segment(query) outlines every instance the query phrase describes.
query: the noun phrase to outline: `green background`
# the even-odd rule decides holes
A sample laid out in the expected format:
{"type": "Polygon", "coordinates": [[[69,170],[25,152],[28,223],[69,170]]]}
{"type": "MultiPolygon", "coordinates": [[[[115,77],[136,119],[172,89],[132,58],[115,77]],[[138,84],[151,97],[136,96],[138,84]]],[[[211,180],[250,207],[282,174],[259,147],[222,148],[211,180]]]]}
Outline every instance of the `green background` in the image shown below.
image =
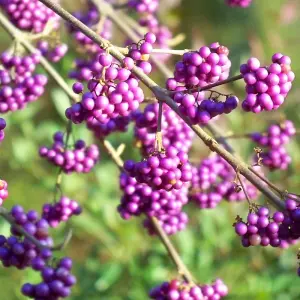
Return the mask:
{"type": "MultiPolygon", "coordinates": [[[[141,224],[141,218],[123,222],[116,211],[120,196],[118,185],[118,170],[103,151],[101,161],[91,174],[85,175],[69,175],[63,177],[63,189],[65,194],[79,201],[84,208],[83,215],[72,219],[74,234],[70,243],[61,255],[69,255],[75,260],[74,272],[79,280],[70,299],[75,300],[89,299],[132,300],[147,299],[147,290],[163,281],[176,277],[176,271],[157,238],[148,236],[141,224]]],[[[253,0],[253,5],[249,9],[230,8],[225,5],[223,0],[183,0],[181,5],[168,13],[161,12],[161,19],[174,27],[176,33],[184,33],[187,39],[176,48],[198,48],[202,45],[217,41],[229,47],[232,64],[232,76],[238,72],[239,65],[251,56],[257,57],[264,63],[269,64],[272,53],[281,52],[291,57],[293,70],[297,76],[286,102],[277,112],[268,112],[257,115],[244,113],[239,109],[226,118],[218,121],[226,131],[239,133],[263,130],[268,123],[285,117],[294,121],[300,127],[299,107],[300,67],[299,47],[300,43],[300,5],[299,1],[253,0]]],[[[228,299],[287,300],[300,298],[300,280],[296,275],[296,246],[286,250],[270,248],[243,248],[232,227],[236,215],[247,216],[247,205],[222,202],[215,210],[201,211],[190,205],[186,209],[190,217],[189,228],[172,238],[184,261],[200,283],[209,283],[220,276],[230,288],[228,299]]],[[[7,121],[6,138],[0,147],[0,177],[8,182],[10,195],[4,206],[8,209],[15,204],[21,204],[27,209],[34,208],[40,210],[42,203],[53,200],[53,191],[57,170],[38,157],[38,146],[50,144],[54,132],[65,128],[64,110],[68,107],[68,98],[51,80],[45,95],[24,110],[5,115],[7,121]]],[[[7,300],[23,299],[20,293],[20,286],[27,281],[34,283],[39,281],[39,276],[30,270],[20,271],[0,267],[0,299],[7,300]]],[[[286,171],[278,171],[268,175],[278,186],[297,193],[299,184],[300,151],[297,137],[288,146],[294,164],[286,171]]],[[[115,134],[109,138],[115,147],[122,143],[127,145],[124,158],[139,158],[138,150],[133,149],[132,127],[126,134],[115,134]]],[[[253,151],[253,144],[242,140],[233,142],[236,150],[248,161],[253,151]]],[[[57,66],[58,71],[66,77],[76,53],[71,51],[57,66]]],[[[194,160],[200,160],[209,153],[200,141],[196,140],[191,154],[194,160]]],[[[75,137],[92,142],[92,137],[84,125],[74,126],[75,137]]],[[[244,95],[242,82],[237,82],[222,89],[237,94],[242,99],[244,95]]],[[[1,50],[9,47],[11,42],[1,28],[1,50]]],[[[53,233],[57,242],[62,241],[65,230],[63,225],[53,233]]],[[[7,234],[10,226],[0,219],[0,234],[7,234]]],[[[66,7],[74,9],[74,0],[64,3],[66,7]]],[[[157,80],[164,81],[158,75],[157,80]]]]}

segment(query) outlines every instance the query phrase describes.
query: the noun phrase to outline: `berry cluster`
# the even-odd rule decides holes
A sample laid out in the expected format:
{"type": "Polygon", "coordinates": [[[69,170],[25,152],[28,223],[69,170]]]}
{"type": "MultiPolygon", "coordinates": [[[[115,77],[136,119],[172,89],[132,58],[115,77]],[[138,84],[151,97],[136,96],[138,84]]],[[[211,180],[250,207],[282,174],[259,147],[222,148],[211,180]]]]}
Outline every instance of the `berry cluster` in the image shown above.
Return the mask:
{"type": "Polygon", "coordinates": [[[148,13],[152,14],[156,12],[158,8],[159,4],[159,0],[129,0],[128,2],[128,6],[131,8],[135,9],[138,13],[148,13]]]}
{"type": "MultiPolygon", "coordinates": [[[[163,111],[161,127],[162,131],[163,139],[163,147],[166,148],[172,145],[174,147],[179,151],[183,151],[187,153],[190,149],[192,145],[192,140],[194,136],[194,133],[191,129],[182,119],[178,117],[176,113],[166,105],[163,105],[163,111]]],[[[135,121],[134,134],[137,141],[137,145],[141,150],[142,154],[148,155],[154,151],[153,146],[155,143],[155,139],[157,128],[159,107],[158,103],[153,103],[146,106],[143,112],[136,112],[133,117],[135,121]]]]}
{"type": "Polygon", "coordinates": [[[58,15],[39,1],[37,0],[11,0],[7,1],[3,0],[5,1],[0,1],[0,5],[10,18],[11,22],[19,28],[19,29],[35,33],[39,33],[43,31],[45,27],[48,22],[52,22],[54,27],[58,25],[58,15]]]}
{"type": "Polygon", "coordinates": [[[64,139],[64,135],[61,131],[54,134],[53,141],[54,141],[53,145],[49,148],[42,146],[39,151],[40,156],[47,159],[50,162],[56,166],[60,167],[65,173],[69,174],[73,172],[82,173],[87,173],[91,171],[91,170],[99,160],[100,156],[99,150],[97,146],[93,144],[87,147],[86,146],[84,140],[78,140],[74,145],[74,149],[67,149],[68,145],[65,144],[64,139]]]}
{"type": "MultiPolygon", "coordinates": [[[[113,62],[112,56],[104,53],[99,56],[99,61],[103,68],[103,74],[105,82],[102,79],[98,80],[90,80],[88,86],[89,92],[83,93],[81,102],[75,104],[66,110],[66,117],[76,123],[80,123],[87,120],[95,119],[101,123],[105,124],[111,119],[121,116],[125,117],[138,108],[140,104],[144,99],[144,95],[143,91],[139,86],[139,81],[131,76],[131,72],[126,67],[124,68],[113,62]]],[[[78,83],[72,87],[75,93],[82,93],[83,87],[78,83]]]]}
{"type": "Polygon", "coordinates": [[[265,147],[265,149],[260,155],[261,160],[262,164],[266,166],[272,170],[279,169],[285,170],[291,162],[291,158],[286,150],[284,146],[289,143],[291,138],[296,134],[296,130],[292,121],[287,120],[279,124],[274,124],[269,127],[266,133],[262,134],[257,132],[251,134],[251,139],[256,142],[260,146],[265,147]]]}
{"type": "Polygon", "coordinates": [[[275,149],[280,147],[289,143],[291,138],[292,137],[296,134],[296,130],[292,121],[288,120],[285,120],[285,121],[279,124],[273,124],[269,126],[266,133],[261,134],[263,133],[256,132],[252,134],[251,135],[252,140],[262,147],[266,147],[275,149]]]}
{"type": "Polygon", "coordinates": [[[260,61],[256,58],[250,58],[246,64],[241,65],[240,71],[246,84],[246,91],[247,95],[242,104],[243,109],[248,112],[259,113],[264,110],[269,111],[278,109],[284,102],[285,98],[292,87],[292,83],[296,75],[291,70],[291,59],[287,56],[285,56],[280,53],[277,53],[272,56],[272,64],[267,67],[261,67],[260,61]]]}
{"type": "Polygon", "coordinates": [[[35,69],[40,60],[40,54],[32,54],[28,56],[20,57],[11,55],[5,52],[1,54],[0,61],[5,69],[0,70],[0,80],[1,84],[0,91],[0,113],[5,113],[11,111],[15,111],[26,107],[27,103],[35,101],[44,93],[44,88],[47,82],[47,76],[40,74],[34,74],[35,69]]]}
{"type": "Polygon", "coordinates": [[[65,222],[74,215],[78,215],[80,214],[82,210],[79,204],[74,200],[72,200],[65,196],[62,196],[59,201],[54,203],[55,204],[47,203],[43,206],[42,213],[42,218],[46,220],[48,220],[47,221],[51,227],[56,227],[58,226],[60,222],[65,222]]]}
{"type": "Polygon", "coordinates": [[[227,47],[223,46],[216,42],[210,45],[209,47],[205,46],[202,47],[197,51],[186,52],[183,56],[182,61],[177,62],[175,66],[174,77],[176,83],[184,85],[187,88],[202,87],[210,83],[214,83],[220,80],[224,80],[228,78],[231,65],[231,62],[228,58],[229,51],[227,47]]]}
{"type": "Polygon", "coordinates": [[[185,115],[190,118],[193,124],[199,124],[203,125],[208,123],[211,119],[219,115],[224,114],[228,114],[238,107],[238,98],[234,96],[227,96],[225,102],[222,102],[216,99],[203,99],[203,93],[195,93],[191,94],[184,92],[179,91],[175,93],[174,92],[173,97],[174,101],[178,103],[180,111],[185,115]]]}
{"type": "Polygon", "coordinates": [[[4,130],[6,126],[6,121],[2,118],[0,118],[0,142],[2,142],[4,140],[5,136],[4,130]]]}
{"type": "Polygon", "coordinates": [[[242,244],[245,247],[260,245],[265,246],[271,245],[273,247],[286,247],[287,244],[294,244],[300,237],[300,205],[295,201],[291,199],[287,199],[285,203],[285,211],[283,212],[276,211],[271,218],[269,209],[265,207],[260,207],[257,211],[248,213],[247,222],[245,222],[238,216],[237,221],[234,225],[236,233],[241,236],[242,244]]]}
{"type": "Polygon", "coordinates": [[[149,32],[149,33],[145,34],[143,39],[137,44],[132,44],[128,47],[129,49],[127,57],[123,60],[123,62],[124,66],[130,70],[131,70],[134,65],[134,63],[146,74],[150,74],[152,70],[152,66],[150,62],[148,62],[149,58],[150,55],[153,49],[153,46],[156,40],[156,38],[155,34],[149,32]]]}
{"type": "MultiPolygon", "coordinates": [[[[101,20],[104,17],[100,15],[98,8],[90,1],[87,1],[87,9],[85,12],[79,11],[72,14],[79,20],[83,23],[90,28],[94,30],[102,37],[107,40],[110,40],[112,36],[112,23],[109,18],[105,18],[105,19],[102,25],[101,20]]],[[[71,33],[76,41],[82,46],[90,53],[94,53],[96,54],[102,52],[102,49],[88,37],[83,33],[73,26],[68,24],[68,28],[71,33]]]]}
{"type": "Polygon", "coordinates": [[[164,153],[153,154],[147,158],[140,162],[136,162],[129,160],[125,162],[124,167],[130,176],[136,178],[137,182],[148,184],[150,186],[155,190],[164,189],[168,191],[174,189],[181,189],[185,182],[189,182],[191,179],[191,166],[188,162],[188,155],[182,151],[178,151],[174,146],[169,146],[164,153]]]}
{"type": "Polygon", "coordinates": [[[48,60],[55,63],[59,61],[64,57],[68,50],[68,48],[67,44],[58,44],[53,47],[52,46],[48,41],[44,40],[40,40],[37,44],[36,46],[40,51],[43,56],[48,60]]]}
{"type": "Polygon", "coordinates": [[[71,292],[71,288],[76,282],[76,277],[70,273],[72,266],[72,261],[69,257],[64,257],[60,259],[55,268],[46,266],[40,269],[40,273],[43,280],[40,284],[35,284],[25,283],[22,287],[22,294],[30,298],[39,299],[50,299],[57,300],[61,298],[65,298],[69,296],[71,292]]]}
{"type": "Polygon", "coordinates": [[[0,206],[2,206],[2,205],[8,196],[8,185],[6,181],[0,179],[0,206]]]}
{"type": "Polygon", "coordinates": [[[225,0],[226,4],[227,4],[232,7],[240,7],[245,8],[250,6],[252,2],[252,0],[225,0]]]}
{"type": "Polygon", "coordinates": [[[162,284],[154,288],[150,291],[149,295],[151,299],[162,300],[182,300],[186,299],[195,300],[200,300],[204,299],[211,300],[221,299],[228,294],[228,288],[221,279],[217,279],[212,285],[192,286],[185,282],[181,282],[177,280],[173,280],[169,282],[165,282],[162,284]]]}
{"type": "Polygon", "coordinates": [[[242,244],[245,247],[261,245],[262,246],[266,246],[270,245],[273,247],[279,247],[281,242],[280,237],[280,225],[283,221],[285,217],[283,213],[279,212],[275,212],[271,218],[269,208],[264,207],[260,207],[257,212],[252,212],[248,214],[247,221],[246,223],[240,220],[235,224],[235,230],[238,235],[241,236],[242,244]]]}
{"type": "MultiPolygon", "coordinates": [[[[164,230],[169,235],[174,234],[179,231],[183,230],[186,226],[188,219],[187,215],[182,210],[183,206],[188,202],[187,194],[188,190],[186,184],[179,190],[165,191],[167,190],[153,190],[150,186],[143,183],[138,183],[136,179],[123,172],[120,176],[120,187],[124,194],[123,195],[118,210],[122,218],[127,220],[134,216],[139,216],[143,214],[149,217],[156,217],[164,230]]],[[[144,225],[148,230],[150,234],[155,234],[155,231],[150,220],[146,218],[144,225]]]]}
{"type": "MultiPolygon", "coordinates": [[[[196,203],[201,209],[210,208],[215,208],[222,199],[232,202],[235,201],[243,201],[246,199],[244,193],[236,179],[236,174],[233,169],[224,159],[217,155],[215,155],[203,160],[198,167],[192,167],[192,175],[190,196],[190,200],[196,203]]],[[[257,197],[257,189],[250,183],[243,179],[242,178],[244,187],[250,199],[253,199],[257,197]]]]}
{"type": "Polygon", "coordinates": [[[111,119],[105,124],[100,123],[100,122],[95,119],[89,120],[87,122],[87,128],[92,131],[97,138],[102,139],[107,136],[114,132],[126,132],[128,128],[128,126],[131,121],[131,116],[126,116],[128,117],[119,117],[111,119]]]}
{"type": "MultiPolygon", "coordinates": [[[[13,224],[11,227],[11,236],[7,238],[3,236],[0,236],[0,259],[4,267],[14,266],[19,269],[23,269],[30,266],[35,269],[39,269],[41,266],[45,266],[46,262],[51,258],[52,254],[48,248],[40,249],[27,238],[22,235],[18,228],[13,224]]],[[[24,210],[21,206],[14,206],[10,213],[16,225],[20,226],[28,233],[37,239],[42,244],[46,246],[52,246],[52,240],[48,233],[49,225],[47,221],[42,218],[40,218],[37,212],[33,210],[26,212],[24,210]]]]}

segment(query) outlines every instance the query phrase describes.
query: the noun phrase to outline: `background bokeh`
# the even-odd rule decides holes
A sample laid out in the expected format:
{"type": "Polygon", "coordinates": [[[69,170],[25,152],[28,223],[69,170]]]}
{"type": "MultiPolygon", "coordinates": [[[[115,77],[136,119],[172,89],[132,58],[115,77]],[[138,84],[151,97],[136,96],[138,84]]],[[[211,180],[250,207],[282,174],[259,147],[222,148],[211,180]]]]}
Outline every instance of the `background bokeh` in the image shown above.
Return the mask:
{"type": "MultiPolygon", "coordinates": [[[[78,281],[70,300],[94,300],[98,299],[117,300],[146,300],[148,290],[155,285],[176,276],[176,271],[157,238],[148,236],[139,219],[124,221],[120,218],[116,210],[120,197],[118,186],[118,170],[103,151],[101,161],[90,175],[71,175],[63,177],[63,189],[65,194],[79,201],[84,208],[83,215],[72,219],[73,237],[63,254],[71,256],[75,262],[74,272],[78,281]]],[[[300,37],[300,2],[296,0],[253,0],[253,5],[249,9],[228,8],[222,0],[182,0],[181,4],[170,12],[162,11],[160,18],[174,28],[176,33],[184,33],[187,39],[176,48],[197,48],[204,44],[217,41],[229,47],[233,63],[232,75],[238,72],[239,65],[252,55],[267,63],[274,52],[282,52],[292,57],[292,67],[297,76],[286,102],[277,113],[245,114],[239,109],[226,118],[218,121],[227,133],[231,131],[238,133],[261,130],[270,122],[285,117],[294,121],[300,129],[299,99],[300,83],[300,59],[299,55],[300,37]]],[[[287,300],[300,299],[300,283],[296,273],[296,246],[286,250],[270,248],[243,248],[232,227],[236,215],[246,216],[247,204],[229,204],[223,201],[215,210],[201,211],[191,205],[187,208],[190,218],[188,229],[172,238],[186,264],[201,283],[208,283],[220,276],[230,288],[228,299],[287,300]]],[[[8,209],[15,204],[22,204],[26,209],[34,208],[40,210],[42,203],[52,200],[57,170],[38,158],[39,145],[50,144],[54,131],[65,129],[64,111],[68,105],[68,97],[51,81],[45,95],[38,101],[29,105],[25,110],[5,116],[8,124],[5,141],[0,146],[0,176],[8,182],[10,195],[4,205],[8,209]]],[[[35,272],[6,269],[0,267],[0,300],[16,300],[23,299],[20,293],[21,283],[39,281],[35,272]]],[[[288,147],[294,163],[286,172],[276,171],[268,176],[281,187],[299,194],[300,143],[296,137],[288,147]]],[[[125,158],[139,158],[138,152],[134,147],[131,127],[127,134],[116,134],[109,138],[113,145],[126,144],[125,158]]],[[[246,161],[250,159],[254,145],[243,140],[236,141],[232,143],[246,161]]],[[[66,79],[76,53],[73,49],[56,68],[66,79]]],[[[200,141],[196,141],[191,154],[194,161],[199,161],[209,153],[200,141]]],[[[91,134],[82,126],[73,126],[75,137],[92,142],[91,134]]],[[[225,88],[243,97],[243,82],[237,82],[225,88]]],[[[0,28],[1,50],[10,47],[11,41],[0,28]]],[[[81,5],[79,0],[64,0],[64,6],[72,10],[81,5]]],[[[57,242],[63,240],[64,226],[54,232],[57,242]]],[[[0,234],[9,232],[8,224],[0,219],[0,234]]]]}

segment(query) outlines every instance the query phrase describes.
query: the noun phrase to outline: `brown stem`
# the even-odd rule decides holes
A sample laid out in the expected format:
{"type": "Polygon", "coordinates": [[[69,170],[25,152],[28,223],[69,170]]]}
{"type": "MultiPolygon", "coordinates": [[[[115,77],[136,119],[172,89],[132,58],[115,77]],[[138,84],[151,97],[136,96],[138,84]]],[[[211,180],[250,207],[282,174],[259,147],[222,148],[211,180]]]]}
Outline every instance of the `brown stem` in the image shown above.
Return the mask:
{"type": "Polygon", "coordinates": [[[186,267],[185,265],[182,261],[177,251],[166,234],[163,230],[159,223],[159,222],[155,217],[151,217],[151,221],[160,239],[164,245],[177,268],[178,269],[178,273],[183,276],[184,279],[189,283],[194,284],[193,276],[192,275],[186,267]]]}
{"type": "Polygon", "coordinates": [[[111,157],[116,164],[122,171],[124,163],[123,161],[120,157],[117,152],[108,140],[105,140],[101,141],[104,147],[107,152],[111,157]]]}
{"type": "Polygon", "coordinates": [[[222,136],[220,131],[219,127],[212,122],[212,123],[206,125],[206,127],[211,133],[215,139],[219,142],[224,146],[226,150],[232,154],[235,154],[235,151],[231,145],[227,142],[226,138],[222,136]]]}
{"type": "Polygon", "coordinates": [[[252,172],[264,182],[280,195],[282,196],[282,191],[266,178],[263,176],[252,167],[248,166],[250,167],[248,167],[251,172],[252,172]]]}
{"type": "Polygon", "coordinates": [[[240,184],[244,194],[249,205],[250,207],[251,205],[251,201],[245,187],[243,182],[242,181],[238,171],[237,169],[236,174],[237,178],[240,184]]]}

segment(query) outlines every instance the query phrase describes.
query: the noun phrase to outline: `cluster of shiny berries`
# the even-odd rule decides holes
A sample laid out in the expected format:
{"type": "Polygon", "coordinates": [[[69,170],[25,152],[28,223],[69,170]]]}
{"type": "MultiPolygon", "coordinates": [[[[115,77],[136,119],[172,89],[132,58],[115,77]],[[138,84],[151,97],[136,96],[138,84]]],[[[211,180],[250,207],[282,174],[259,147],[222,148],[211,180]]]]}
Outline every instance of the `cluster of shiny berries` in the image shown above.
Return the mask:
{"type": "MultiPolygon", "coordinates": [[[[139,86],[139,81],[131,76],[131,73],[128,68],[119,65],[113,62],[112,56],[108,54],[101,54],[99,57],[99,62],[104,68],[103,72],[105,81],[91,79],[88,84],[89,91],[84,93],[80,102],[76,103],[66,110],[66,117],[76,123],[80,123],[86,120],[90,120],[95,119],[101,123],[106,124],[111,118],[116,118],[120,116],[124,117],[129,116],[132,111],[136,110],[144,99],[144,95],[143,91],[139,86]]],[[[83,92],[83,85],[78,82],[73,85],[74,92],[79,94],[83,92]]]]}
{"type": "Polygon", "coordinates": [[[83,140],[78,140],[74,145],[74,149],[68,149],[68,145],[65,144],[64,139],[64,135],[61,131],[54,134],[53,141],[54,141],[53,145],[49,148],[42,146],[39,151],[40,156],[47,159],[50,162],[56,166],[60,167],[65,173],[69,174],[74,172],[79,173],[86,173],[90,172],[95,165],[100,159],[100,155],[99,150],[97,146],[93,144],[87,147],[83,140]]]}
{"type": "Polygon", "coordinates": [[[4,140],[5,136],[5,134],[4,130],[6,126],[6,121],[2,118],[0,118],[0,142],[4,140]]]}
{"type": "Polygon", "coordinates": [[[136,162],[129,160],[125,161],[124,167],[130,176],[136,178],[137,182],[146,184],[150,186],[155,190],[163,189],[168,191],[174,189],[180,189],[187,182],[191,181],[191,166],[188,161],[188,155],[182,151],[178,151],[174,146],[169,146],[165,152],[159,153],[155,153],[147,158],[140,162],[136,162]]]}
{"type": "MultiPolygon", "coordinates": [[[[0,236],[0,259],[4,267],[8,267],[13,266],[19,269],[23,269],[30,266],[34,269],[38,270],[46,265],[47,261],[51,258],[52,254],[50,250],[46,248],[42,249],[39,248],[23,235],[15,225],[11,225],[11,236],[7,238],[3,236],[0,236]]],[[[44,219],[39,217],[38,213],[33,210],[26,212],[24,210],[21,206],[14,206],[10,212],[15,224],[19,226],[46,247],[51,247],[53,242],[48,232],[49,226],[48,222],[44,219]]]]}
{"type": "Polygon", "coordinates": [[[43,281],[38,284],[34,284],[26,283],[23,285],[21,290],[23,295],[31,298],[44,300],[49,299],[57,300],[63,298],[67,298],[71,293],[71,288],[76,282],[76,277],[71,274],[72,265],[72,261],[69,257],[64,257],[60,259],[55,267],[45,266],[39,270],[43,281]]]}
{"type": "Polygon", "coordinates": [[[208,123],[211,119],[219,115],[224,114],[228,114],[237,108],[239,101],[237,97],[233,96],[227,96],[225,101],[223,102],[216,99],[203,99],[203,95],[196,93],[189,94],[189,93],[179,91],[175,93],[174,92],[173,97],[174,101],[178,103],[180,111],[185,115],[190,118],[193,124],[199,124],[203,125],[208,123]]]}
{"type": "Polygon", "coordinates": [[[279,231],[280,231],[280,225],[284,220],[284,214],[281,212],[275,212],[271,218],[269,208],[264,207],[260,207],[257,212],[253,212],[249,213],[247,219],[247,223],[240,220],[235,224],[235,230],[238,235],[241,236],[242,245],[245,247],[261,245],[262,246],[266,246],[270,245],[273,247],[279,247],[281,242],[279,231]]]}
{"type": "Polygon", "coordinates": [[[156,217],[161,226],[168,235],[172,235],[179,231],[183,230],[186,226],[188,219],[187,215],[182,210],[184,205],[188,203],[187,193],[188,189],[187,185],[185,185],[179,190],[174,189],[170,191],[162,190],[155,190],[148,185],[142,183],[138,183],[136,179],[124,172],[120,176],[120,187],[123,192],[120,205],[118,206],[118,210],[122,218],[126,220],[130,219],[133,216],[138,216],[142,215],[146,216],[146,220],[144,221],[144,225],[148,230],[149,234],[156,234],[149,217],[156,217]]]}
{"type": "Polygon", "coordinates": [[[240,71],[246,84],[246,91],[247,95],[242,104],[243,109],[248,112],[259,113],[265,110],[268,111],[278,109],[284,102],[286,97],[292,86],[295,75],[291,70],[291,58],[280,53],[277,53],[272,56],[272,64],[266,67],[261,67],[260,61],[256,58],[250,58],[246,64],[241,65],[240,71]]]}
{"type": "Polygon", "coordinates": [[[53,203],[48,203],[44,204],[42,211],[42,218],[46,220],[48,220],[47,221],[51,227],[57,227],[61,222],[65,222],[69,220],[73,215],[78,215],[80,214],[82,210],[78,202],[69,198],[65,196],[62,196],[59,200],[59,201],[52,204],[53,203]]]}
{"type": "Polygon", "coordinates": [[[175,90],[177,85],[183,85],[187,88],[202,87],[208,84],[218,82],[216,81],[224,80],[228,78],[231,65],[231,62],[228,57],[229,51],[227,47],[223,46],[216,42],[207,47],[207,46],[200,47],[199,51],[194,51],[188,52],[183,55],[182,61],[177,62],[175,66],[174,77],[174,82],[172,85],[172,90],[175,90]]]}
{"type": "MultiPolygon", "coordinates": [[[[83,23],[90,28],[94,30],[103,38],[107,40],[110,40],[112,36],[112,23],[110,19],[106,18],[100,31],[97,27],[101,18],[104,18],[100,14],[98,8],[91,2],[93,1],[88,1],[87,5],[87,9],[85,12],[79,11],[72,14],[79,20],[83,23]]],[[[76,28],[71,25],[69,25],[68,29],[72,34],[77,43],[84,47],[88,52],[96,54],[102,52],[102,49],[88,37],[83,33],[76,28]]]]}
{"type": "Polygon", "coordinates": [[[138,67],[146,74],[150,74],[152,70],[152,66],[150,62],[148,62],[151,53],[153,49],[153,46],[156,40],[156,38],[155,34],[149,32],[149,33],[145,34],[142,40],[137,44],[132,44],[127,48],[129,48],[127,57],[123,60],[123,63],[130,71],[133,67],[135,63],[137,67],[138,67]]]}
{"type": "Polygon", "coordinates": [[[212,285],[195,286],[191,286],[191,285],[185,282],[181,282],[178,280],[173,280],[169,282],[165,282],[158,286],[154,288],[150,291],[149,295],[151,299],[162,300],[182,300],[186,299],[193,300],[205,300],[203,299],[212,300],[218,300],[224,298],[228,293],[228,288],[221,279],[217,279],[212,285]]]}
{"type": "Polygon", "coordinates": [[[129,0],[128,2],[128,6],[131,8],[135,9],[138,13],[148,13],[152,14],[156,12],[158,8],[159,4],[159,0],[129,0]]]}
{"type": "Polygon", "coordinates": [[[45,40],[40,40],[37,44],[36,46],[40,51],[43,56],[48,60],[55,63],[61,60],[66,54],[68,50],[68,48],[67,44],[56,44],[53,48],[51,44],[51,43],[45,40]]]}
{"type": "Polygon", "coordinates": [[[102,139],[107,136],[115,132],[125,132],[128,130],[128,126],[130,123],[132,119],[131,114],[130,116],[124,117],[119,117],[111,119],[105,124],[101,123],[95,119],[88,120],[87,123],[87,128],[93,132],[96,138],[102,139]]]}
{"type": "MultiPolygon", "coordinates": [[[[188,125],[171,109],[167,105],[163,105],[163,110],[161,127],[163,139],[163,147],[166,148],[172,145],[174,147],[179,151],[182,151],[188,153],[192,145],[192,140],[194,136],[194,133],[188,125]]],[[[148,155],[152,153],[154,149],[156,132],[157,128],[159,107],[158,103],[153,103],[146,106],[143,112],[138,111],[134,113],[133,118],[135,121],[134,133],[137,147],[140,148],[143,155],[148,155]]]]}
{"type": "Polygon", "coordinates": [[[53,22],[54,26],[58,26],[58,16],[53,11],[37,0],[3,0],[5,1],[0,1],[0,5],[7,14],[14,25],[16,25],[19,29],[35,33],[39,33],[43,31],[45,27],[48,22],[53,22]]]}
{"type": "MultiPolygon", "coordinates": [[[[236,174],[234,170],[224,159],[217,155],[201,160],[200,166],[192,168],[192,175],[191,186],[189,196],[190,200],[197,204],[202,209],[211,208],[215,208],[222,199],[224,199],[230,202],[241,201],[247,200],[246,199],[245,195],[241,188],[239,183],[236,178],[236,174]]],[[[256,188],[246,180],[242,179],[244,187],[250,199],[255,199],[258,193],[256,188]]],[[[258,169],[260,167],[254,167],[258,169]]]]}
{"type": "Polygon", "coordinates": [[[0,91],[0,113],[5,113],[11,111],[15,111],[26,107],[27,103],[35,101],[44,93],[44,88],[47,83],[47,76],[40,74],[34,74],[37,65],[40,61],[40,54],[33,54],[22,57],[9,54],[5,52],[0,56],[0,61],[4,68],[0,72],[0,80],[1,84],[0,91]]]}
{"type": "Polygon", "coordinates": [[[292,121],[287,120],[279,124],[274,124],[270,125],[266,133],[262,133],[256,132],[251,134],[251,139],[255,142],[260,146],[265,148],[262,153],[260,153],[259,157],[261,160],[262,164],[266,166],[272,170],[279,169],[285,170],[291,162],[291,158],[288,153],[284,146],[288,144],[291,138],[296,134],[296,130],[292,121]]]}
{"type": "Polygon", "coordinates": [[[281,212],[277,211],[271,216],[269,209],[265,207],[261,207],[256,211],[248,213],[247,222],[245,222],[238,216],[237,221],[234,225],[236,233],[241,237],[242,244],[244,247],[255,246],[259,245],[264,246],[280,247],[286,243],[290,243],[300,238],[300,207],[298,203],[291,199],[287,199],[285,203],[285,211],[281,212]]]}
{"type": "Polygon", "coordinates": [[[252,0],[225,0],[226,4],[232,7],[238,7],[245,8],[250,6],[252,2],[252,0]]]}
{"type": "Polygon", "coordinates": [[[8,185],[6,181],[0,179],[0,206],[2,206],[2,205],[8,196],[9,195],[8,190],[8,185]]]}

